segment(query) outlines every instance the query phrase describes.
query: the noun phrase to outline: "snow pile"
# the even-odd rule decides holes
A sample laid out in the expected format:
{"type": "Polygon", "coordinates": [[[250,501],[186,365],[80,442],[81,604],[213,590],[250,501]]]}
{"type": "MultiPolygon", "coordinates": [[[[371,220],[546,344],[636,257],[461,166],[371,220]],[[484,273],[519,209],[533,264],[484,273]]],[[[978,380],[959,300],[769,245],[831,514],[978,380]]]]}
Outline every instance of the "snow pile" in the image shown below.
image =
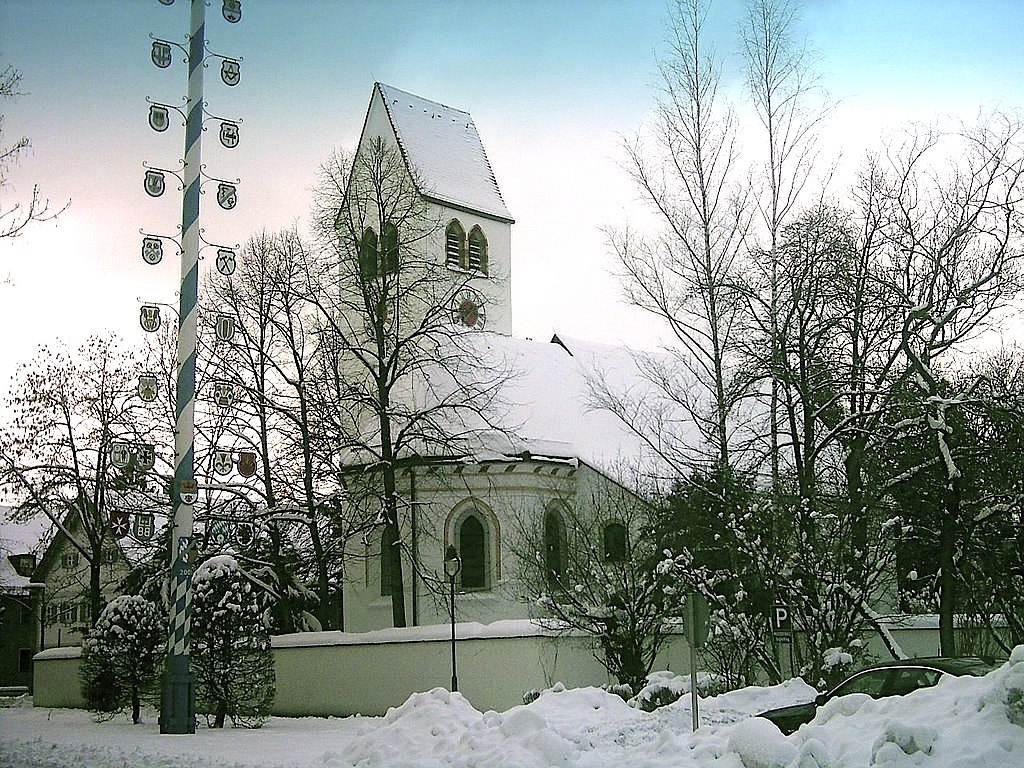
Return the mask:
{"type": "Polygon", "coordinates": [[[440,689],[416,694],[382,718],[271,718],[261,731],[200,729],[192,736],[158,736],[154,716],[135,728],[121,719],[97,725],[86,712],[21,708],[0,710],[0,766],[27,768],[88,765],[97,768],[143,765],[152,768],[186,765],[204,768],[603,768],[883,768],[962,768],[1021,768],[1024,764],[1024,647],[1018,647],[1007,664],[983,678],[943,678],[936,687],[878,701],[858,694],[834,700],[822,708],[814,721],[785,737],[767,720],[752,717],[757,711],[813,699],[815,690],[800,681],[735,691],[700,701],[700,730],[691,734],[689,696],[649,714],[628,706],[617,696],[595,688],[546,690],[534,702],[502,712],[478,712],[463,696],[440,689]]]}

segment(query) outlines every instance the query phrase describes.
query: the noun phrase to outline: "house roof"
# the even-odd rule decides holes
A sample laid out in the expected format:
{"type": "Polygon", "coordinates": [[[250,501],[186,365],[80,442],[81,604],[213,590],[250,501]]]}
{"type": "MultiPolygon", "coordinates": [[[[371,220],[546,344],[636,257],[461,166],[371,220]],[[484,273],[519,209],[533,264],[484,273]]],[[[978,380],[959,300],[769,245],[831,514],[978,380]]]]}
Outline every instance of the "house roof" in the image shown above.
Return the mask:
{"type": "Polygon", "coordinates": [[[380,94],[400,147],[409,165],[415,170],[421,194],[433,200],[509,222],[514,221],[501,195],[492,169],[471,115],[467,112],[425,99],[381,83],[376,83],[375,88],[380,94]]]}
{"type": "Polygon", "coordinates": [[[48,527],[44,521],[36,519],[21,523],[11,522],[6,515],[11,511],[7,508],[0,512],[0,589],[22,588],[30,582],[30,578],[19,575],[9,560],[9,556],[32,553],[38,555],[48,527]]]}

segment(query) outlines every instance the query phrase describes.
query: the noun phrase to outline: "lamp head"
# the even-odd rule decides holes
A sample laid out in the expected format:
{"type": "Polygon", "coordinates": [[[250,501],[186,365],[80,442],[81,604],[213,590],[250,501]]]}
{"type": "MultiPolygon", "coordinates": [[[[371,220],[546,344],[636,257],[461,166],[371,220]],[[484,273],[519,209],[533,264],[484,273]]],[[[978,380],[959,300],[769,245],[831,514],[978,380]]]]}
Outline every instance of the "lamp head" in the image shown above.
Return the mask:
{"type": "Polygon", "coordinates": [[[444,571],[447,577],[451,580],[455,578],[461,569],[461,560],[456,549],[453,545],[449,545],[446,551],[444,563],[444,571]]]}

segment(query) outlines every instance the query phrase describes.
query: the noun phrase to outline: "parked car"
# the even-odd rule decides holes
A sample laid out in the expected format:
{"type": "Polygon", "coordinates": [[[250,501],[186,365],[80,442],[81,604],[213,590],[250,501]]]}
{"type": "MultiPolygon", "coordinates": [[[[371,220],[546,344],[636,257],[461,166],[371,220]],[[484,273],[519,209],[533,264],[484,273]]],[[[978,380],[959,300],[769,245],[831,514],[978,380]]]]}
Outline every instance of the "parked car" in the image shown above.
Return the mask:
{"type": "Polygon", "coordinates": [[[829,692],[820,694],[811,702],[769,710],[758,715],[772,721],[784,734],[790,734],[813,719],[818,708],[833,698],[855,693],[866,694],[874,698],[904,695],[919,689],[935,686],[943,674],[958,676],[983,676],[997,667],[992,663],[979,657],[926,657],[878,663],[857,671],[829,692]]]}

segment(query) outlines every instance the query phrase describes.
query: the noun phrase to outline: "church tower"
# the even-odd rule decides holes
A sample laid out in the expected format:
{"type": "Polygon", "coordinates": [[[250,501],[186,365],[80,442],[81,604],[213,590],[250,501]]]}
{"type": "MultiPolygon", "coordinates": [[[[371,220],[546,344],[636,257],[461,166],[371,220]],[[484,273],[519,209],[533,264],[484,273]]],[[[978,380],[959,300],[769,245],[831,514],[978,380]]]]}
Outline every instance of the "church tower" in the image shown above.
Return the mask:
{"type": "Polygon", "coordinates": [[[452,321],[511,336],[511,226],[514,221],[504,202],[475,125],[470,113],[434,102],[381,83],[375,84],[359,144],[360,150],[379,138],[399,150],[414,178],[419,193],[431,209],[431,218],[439,223],[435,234],[426,245],[436,258],[438,270],[448,270],[466,287],[453,299],[452,321]]]}

